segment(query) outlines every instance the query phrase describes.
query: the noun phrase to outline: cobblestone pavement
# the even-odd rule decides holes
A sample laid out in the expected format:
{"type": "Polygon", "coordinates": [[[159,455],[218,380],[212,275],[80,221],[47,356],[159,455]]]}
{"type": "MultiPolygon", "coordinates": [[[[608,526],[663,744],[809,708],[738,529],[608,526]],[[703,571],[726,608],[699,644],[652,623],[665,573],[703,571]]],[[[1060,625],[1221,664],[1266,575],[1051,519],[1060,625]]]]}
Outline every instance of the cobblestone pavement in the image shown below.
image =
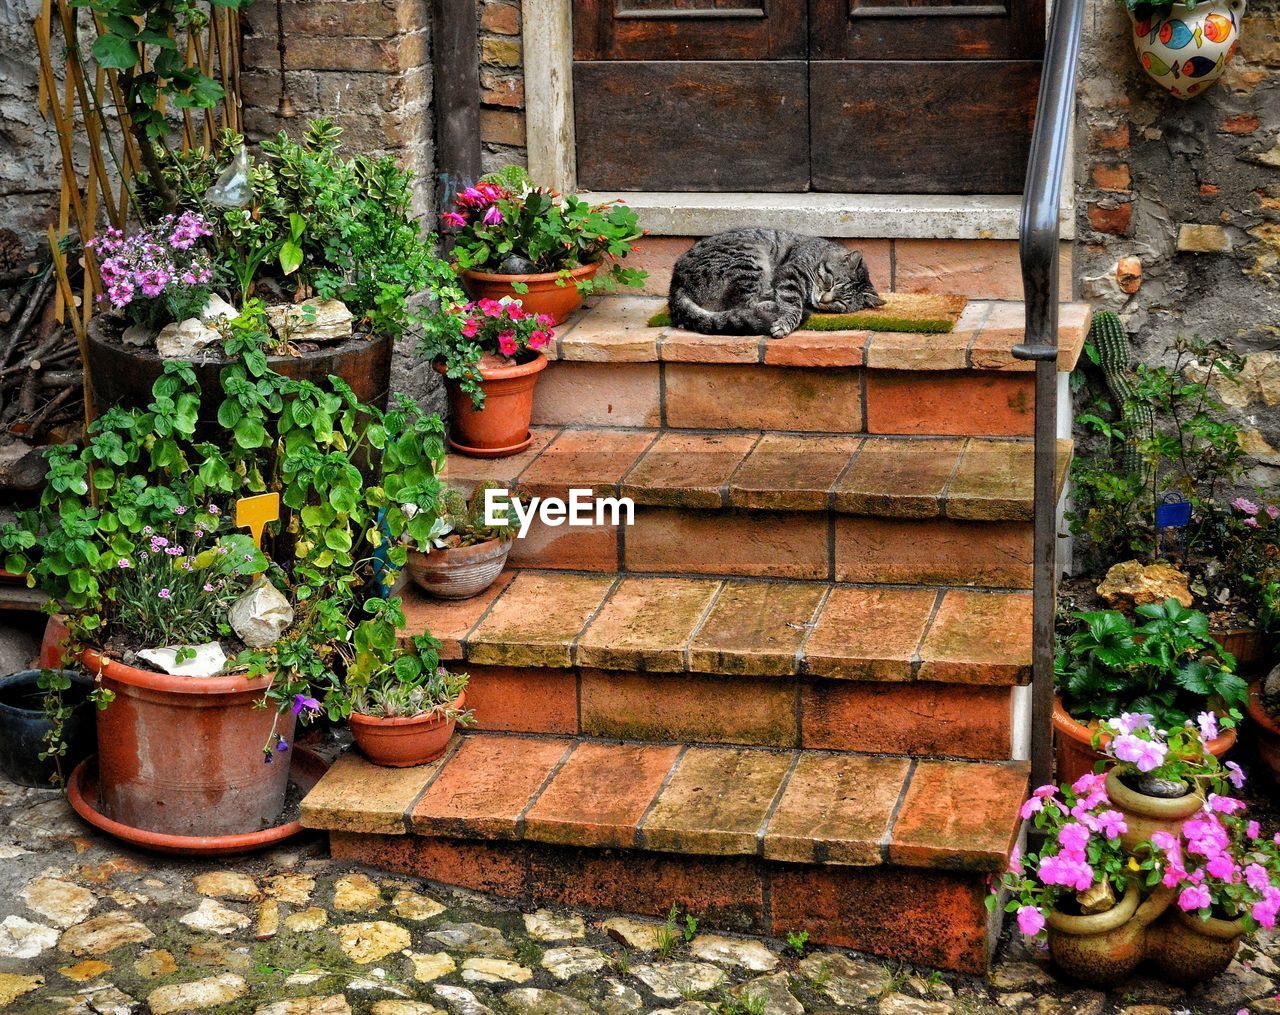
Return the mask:
{"type": "Polygon", "coordinates": [[[1056,981],[1040,956],[1007,939],[988,979],[940,974],[849,953],[812,949],[801,959],[782,942],[722,936],[680,924],[668,932],[661,923],[565,911],[524,913],[496,899],[330,862],[322,838],[308,837],[260,857],[215,861],[185,861],[131,852],[89,830],[57,793],[0,783],[0,1009],[19,1015],[101,1015],[201,1013],[212,1015],[643,1015],[801,1015],[805,1012],[937,1015],[991,1012],[1163,1015],[1173,1012],[1280,1012],[1278,942],[1264,941],[1262,953],[1246,951],[1222,978],[1189,994],[1143,978],[1107,994],[1056,981]]]}

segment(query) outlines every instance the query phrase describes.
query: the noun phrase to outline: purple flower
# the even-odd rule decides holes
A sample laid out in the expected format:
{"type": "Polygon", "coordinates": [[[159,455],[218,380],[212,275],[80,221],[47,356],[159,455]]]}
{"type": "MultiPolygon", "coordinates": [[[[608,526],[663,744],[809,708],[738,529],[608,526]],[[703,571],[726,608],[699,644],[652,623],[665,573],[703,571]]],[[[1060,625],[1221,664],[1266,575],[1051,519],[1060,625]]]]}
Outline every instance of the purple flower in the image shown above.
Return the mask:
{"type": "Polygon", "coordinates": [[[209,583],[205,583],[203,587],[203,591],[207,593],[211,593],[215,591],[214,586],[209,583]]]}
{"type": "Polygon", "coordinates": [[[158,593],[159,598],[167,600],[171,598],[171,593],[170,589],[166,587],[167,588],[161,588],[158,593]]]}
{"type": "Polygon", "coordinates": [[[187,507],[180,505],[174,508],[174,514],[178,516],[183,516],[187,511],[187,507]]]}
{"type": "Polygon", "coordinates": [[[1162,765],[1168,750],[1165,745],[1146,740],[1130,734],[1121,734],[1112,741],[1111,752],[1119,760],[1131,763],[1141,772],[1149,772],[1162,765]]]}
{"type": "Polygon", "coordinates": [[[283,738],[279,738],[275,748],[277,752],[284,752],[288,751],[289,747],[288,743],[283,738]]]}
{"type": "Polygon", "coordinates": [[[1246,779],[1243,769],[1234,761],[1228,761],[1224,763],[1228,779],[1236,789],[1240,789],[1244,786],[1246,779]]]}
{"type": "Polygon", "coordinates": [[[1232,507],[1245,514],[1252,516],[1258,514],[1259,508],[1257,504],[1243,497],[1240,497],[1232,502],[1232,507]]]}
{"type": "Polygon", "coordinates": [[[118,561],[117,567],[121,569],[128,569],[132,567],[131,561],[127,558],[120,558],[118,561]]]}
{"type": "Polygon", "coordinates": [[[488,208],[484,215],[482,220],[485,225],[492,226],[500,224],[503,220],[503,216],[499,209],[495,205],[488,208]]]}
{"type": "Polygon", "coordinates": [[[301,693],[297,693],[294,697],[293,714],[296,716],[305,710],[312,716],[318,715],[321,707],[320,703],[313,697],[307,696],[301,693]]]}
{"type": "Polygon", "coordinates": [[[216,517],[220,514],[220,510],[216,504],[210,504],[207,509],[209,514],[216,517]]]}
{"type": "Polygon", "coordinates": [[[1219,730],[1217,716],[1211,712],[1203,711],[1195,718],[1199,728],[1201,739],[1205,742],[1215,739],[1219,734],[1219,730]]]}

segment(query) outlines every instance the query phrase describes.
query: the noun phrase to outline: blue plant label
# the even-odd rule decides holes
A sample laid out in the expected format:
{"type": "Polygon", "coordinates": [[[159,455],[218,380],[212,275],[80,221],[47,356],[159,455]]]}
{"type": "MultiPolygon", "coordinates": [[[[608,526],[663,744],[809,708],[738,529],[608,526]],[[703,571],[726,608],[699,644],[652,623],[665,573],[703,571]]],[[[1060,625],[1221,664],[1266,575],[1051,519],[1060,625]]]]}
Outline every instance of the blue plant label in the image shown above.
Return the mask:
{"type": "Polygon", "coordinates": [[[1188,526],[1191,518],[1191,504],[1186,501],[1168,501],[1157,506],[1155,514],[1156,529],[1175,528],[1184,528],[1188,526]]]}

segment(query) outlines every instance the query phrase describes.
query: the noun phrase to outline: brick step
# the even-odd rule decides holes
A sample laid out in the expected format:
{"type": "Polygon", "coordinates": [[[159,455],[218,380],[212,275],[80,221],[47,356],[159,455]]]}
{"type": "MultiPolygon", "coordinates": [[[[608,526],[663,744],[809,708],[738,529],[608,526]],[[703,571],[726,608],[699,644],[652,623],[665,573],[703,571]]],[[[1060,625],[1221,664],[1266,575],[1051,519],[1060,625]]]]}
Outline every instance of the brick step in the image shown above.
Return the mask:
{"type": "MultiPolygon", "coordinates": [[[[541,376],[535,396],[534,421],[539,424],[797,432],[902,434],[948,436],[1023,436],[1031,434],[1034,403],[1032,364],[1013,359],[1011,349],[1023,339],[1022,303],[970,302],[954,332],[942,335],[800,331],[783,339],[696,335],[675,329],[649,328],[646,323],[663,301],[644,297],[615,297],[600,301],[560,328],[550,356],[556,361],[541,376]]],[[[1085,304],[1067,304],[1061,308],[1059,370],[1073,369],[1088,330],[1092,310],[1085,304]]]]}
{"type": "MultiPolygon", "coordinates": [[[[637,505],[672,508],[820,512],[886,518],[974,521],[1030,521],[1033,516],[1033,445],[1029,440],[950,437],[932,438],[674,430],[536,427],[533,444],[524,453],[505,459],[475,459],[451,452],[446,463],[446,479],[467,491],[482,480],[494,480],[530,495],[563,497],[570,488],[588,489],[598,496],[626,496],[637,505]]],[[[1059,493],[1072,453],[1071,440],[1058,441],[1059,493]]]]}
{"type": "Polygon", "coordinates": [[[953,969],[982,970],[988,960],[994,928],[983,907],[987,876],[1004,868],[1019,828],[1018,810],[1027,788],[1027,765],[897,759],[857,755],[470,734],[457,738],[441,761],[414,769],[378,769],[353,753],[341,758],[302,803],[302,824],[330,832],[333,856],[534,903],[582,906],[662,916],[674,902],[713,926],[771,934],[808,930],[811,940],[953,969]]]}

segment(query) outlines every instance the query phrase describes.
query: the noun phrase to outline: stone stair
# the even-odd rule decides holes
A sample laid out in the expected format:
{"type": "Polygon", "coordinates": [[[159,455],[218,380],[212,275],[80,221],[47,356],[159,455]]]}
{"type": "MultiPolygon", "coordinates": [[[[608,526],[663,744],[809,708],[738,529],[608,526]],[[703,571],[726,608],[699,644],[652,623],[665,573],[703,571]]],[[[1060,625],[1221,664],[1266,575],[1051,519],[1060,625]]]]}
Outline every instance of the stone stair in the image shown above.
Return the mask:
{"type": "MultiPolygon", "coordinates": [[[[675,903],[715,926],[779,936],[804,929],[811,939],[951,969],[982,970],[1000,925],[985,913],[986,878],[1006,864],[1026,789],[1031,648],[1032,372],[1009,354],[1021,337],[1021,303],[972,301],[952,334],[799,333],[779,341],[698,336],[645,324],[662,300],[613,297],[562,328],[537,393],[533,446],[517,457],[489,462],[450,456],[448,479],[465,488],[491,478],[536,496],[563,496],[571,487],[635,500],[634,523],[573,528],[535,523],[498,583],[476,599],[444,604],[404,589],[408,634],[428,629],[441,641],[443,657],[472,676],[467,699],[478,721],[438,763],[413,770],[376,769],[354,754],[343,758],[303,803],[303,824],[329,831],[334,856],[516,898],[526,905],[559,904],[662,916],[675,903]]],[[[1060,371],[1073,368],[1089,324],[1087,306],[1062,307],[1060,371]]],[[[1072,448],[1059,441],[1060,483],[1072,448]]]]}

